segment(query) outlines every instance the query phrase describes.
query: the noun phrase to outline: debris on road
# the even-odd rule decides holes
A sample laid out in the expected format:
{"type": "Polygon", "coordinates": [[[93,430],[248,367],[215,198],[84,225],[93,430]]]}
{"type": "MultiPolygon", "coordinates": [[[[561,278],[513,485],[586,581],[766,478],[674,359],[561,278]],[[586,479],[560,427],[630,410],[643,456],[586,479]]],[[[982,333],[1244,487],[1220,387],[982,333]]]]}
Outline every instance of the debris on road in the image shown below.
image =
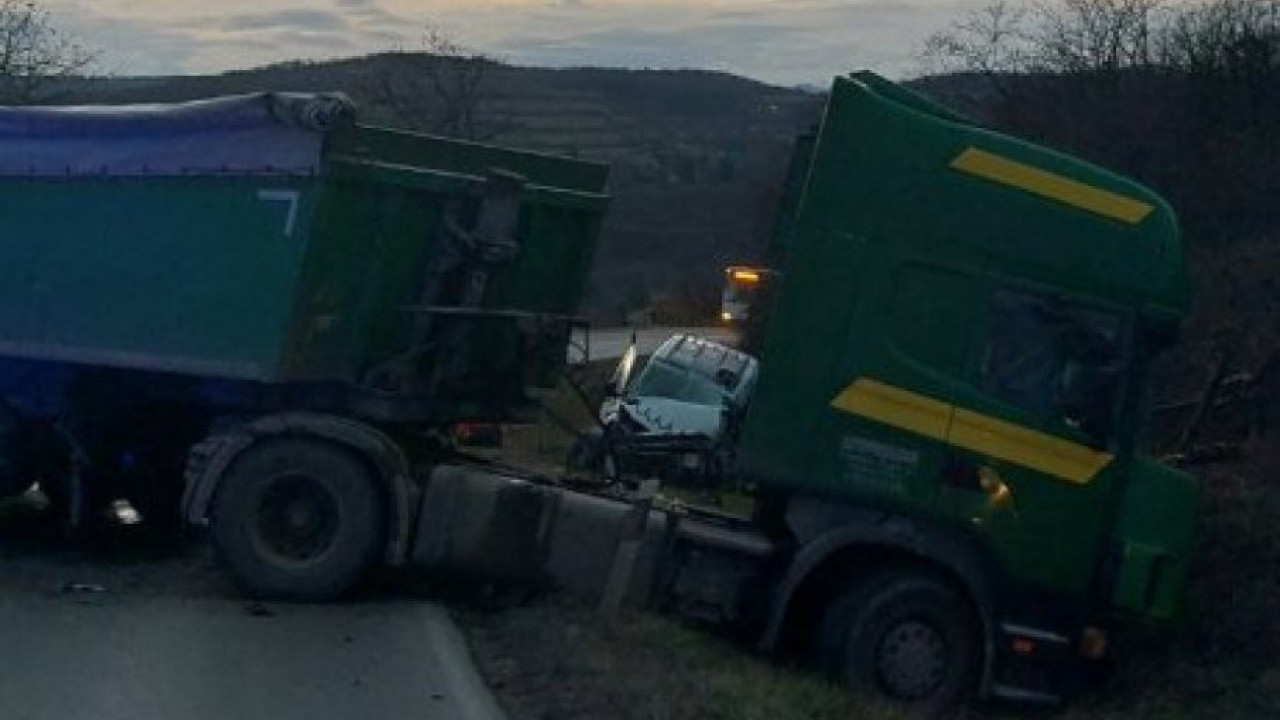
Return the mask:
{"type": "Polygon", "coordinates": [[[73,594],[84,595],[101,594],[107,592],[107,588],[103,585],[92,583],[86,583],[70,582],[62,587],[62,592],[66,594],[73,594]]]}

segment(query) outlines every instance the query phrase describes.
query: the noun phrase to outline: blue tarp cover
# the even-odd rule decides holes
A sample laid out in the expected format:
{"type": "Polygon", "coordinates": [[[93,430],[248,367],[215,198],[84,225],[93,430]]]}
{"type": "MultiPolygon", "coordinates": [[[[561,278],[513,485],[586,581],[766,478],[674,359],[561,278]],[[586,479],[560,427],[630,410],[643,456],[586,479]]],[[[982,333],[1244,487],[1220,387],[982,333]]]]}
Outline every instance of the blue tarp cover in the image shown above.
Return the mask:
{"type": "Polygon", "coordinates": [[[238,174],[310,174],[319,171],[324,133],[355,121],[352,104],[340,94],[263,93],[210,99],[171,105],[32,107],[0,107],[0,176],[42,176],[95,175],[118,176],[238,174]]]}

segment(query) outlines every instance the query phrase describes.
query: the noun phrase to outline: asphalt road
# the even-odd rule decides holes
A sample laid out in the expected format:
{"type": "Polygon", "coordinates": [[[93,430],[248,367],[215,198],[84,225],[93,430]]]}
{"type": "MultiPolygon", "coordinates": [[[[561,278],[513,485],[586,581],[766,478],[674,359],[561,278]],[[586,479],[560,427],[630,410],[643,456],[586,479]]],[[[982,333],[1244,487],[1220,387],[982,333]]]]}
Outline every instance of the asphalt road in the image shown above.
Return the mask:
{"type": "MultiPolygon", "coordinates": [[[[732,330],[722,327],[687,328],[652,327],[634,329],[640,355],[651,354],[667,339],[674,334],[691,334],[731,345],[737,339],[732,330]]],[[[591,360],[599,360],[621,358],[631,343],[633,328],[592,328],[590,340],[591,360]]]]}
{"type": "MultiPolygon", "coordinates": [[[[503,713],[475,670],[468,649],[445,611],[434,603],[401,597],[379,597],[353,604],[322,606],[260,605],[246,602],[227,581],[205,545],[161,552],[121,530],[85,546],[66,547],[27,505],[0,507],[0,717],[4,720],[294,720],[501,720],[503,713]]],[[[723,329],[643,328],[636,333],[641,353],[650,353],[673,333],[687,332],[732,343],[732,335],[723,329]]],[[[620,358],[631,343],[631,328],[593,330],[592,358],[620,358]]]]}
{"type": "Polygon", "coordinates": [[[108,540],[91,551],[59,549],[55,543],[29,539],[0,520],[0,717],[9,720],[394,720],[499,720],[503,713],[473,668],[469,651],[445,611],[431,602],[383,597],[353,604],[324,606],[260,605],[243,601],[228,584],[203,546],[156,557],[143,557],[126,542],[118,549],[108,540]]]}

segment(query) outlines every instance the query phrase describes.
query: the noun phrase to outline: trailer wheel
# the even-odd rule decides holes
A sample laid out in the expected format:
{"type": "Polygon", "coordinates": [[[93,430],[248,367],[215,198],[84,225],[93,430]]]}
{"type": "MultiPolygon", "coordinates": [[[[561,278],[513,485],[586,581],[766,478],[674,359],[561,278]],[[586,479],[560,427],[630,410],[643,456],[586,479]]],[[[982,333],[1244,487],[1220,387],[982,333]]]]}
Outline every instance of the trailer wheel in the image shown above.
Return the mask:
{"type": "Polygon", "coordinates": [[[963,704],[973,693],[980,663],[977,622],[967,600],[953,589],[927,573],[891,571],[853,584],[832,602],[818,628],[815,649],[824,668],[833,678],[858,691],[869,692],[925,716],[935,716],[963,704]]]}
{"type": "Polygon", "coordinates": [[[300,602],[320,602],[337,598],[353,588],[378,559],[384,533],[384,508],[372,475],[354,455],[323,441],[299,439],[272,440],[246,451],[223,477],[212,509],[213,543],[240,587],[253,597],[300,602]]]}

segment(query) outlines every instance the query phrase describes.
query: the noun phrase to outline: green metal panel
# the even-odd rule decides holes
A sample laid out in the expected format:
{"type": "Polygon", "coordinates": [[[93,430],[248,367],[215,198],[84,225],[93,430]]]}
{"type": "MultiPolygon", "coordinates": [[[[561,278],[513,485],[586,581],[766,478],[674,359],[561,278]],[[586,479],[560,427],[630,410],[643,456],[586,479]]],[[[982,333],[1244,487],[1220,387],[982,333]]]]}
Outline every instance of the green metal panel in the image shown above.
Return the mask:
{"type": "Polygon", "coordinates": [[[316,226],[297,297],[288,358],[288,379],[356,382],[373,357],[386,357],[403,348],[411,320],[403,308],[415,304],[447,195],[334,169],[322,185],[316,226]]]}
{"type": "Polygon", "coordinates": [[[446,172],[481,177],[488,169],[498,167],[526,176],[533,184],[545,187],[592,193],[603,193],[607,184],[608,166],[539,153],[519,151],[477,143],[387,129],[363,126],[333,135],[328,144],[328,151],[333,155],[348,156],[354,159],[387,162],[415,168],[430,168],[446,172]]]}
{"type": "Polygon", "coordinates": [[[1123,496],[1117,532],[1119,547],[1119,569],[1115,585],[1114,603],[1117,607],[1155,619],[1166,620],[1178,617],[1183,610],[1182,591],[1187,575],[1196,524],[1199,489],[1192,476],[1161,465],[1149,457],[1137,456],[1133,462],[1130,481],[1123,496]]]}
{"type": "Polygon", "coordinates": [[[593,212],[584,212],[547,203],[532,203],[528,208],[522,227],[521,252],[515,263],[496,285],[501,289],[494,301],[496,305],[523,308],[534,312],[553,313],[573,312],[578,306],[583,288],[580,280],[566,282],[566,278],[575,279],[585,278],[590,269],[594,248],[592,240],[598,233],[600,214],[593,212]]]}
{"type": "MultiPolygon", "coordinates": [[[[786,227],[788,256],[767,338],[760,384],[745,424],[741,455],[746,473],[767,488],[895,509],[969,528],[982,538],[1010,575],[1030,586],[1084,598],[1110,540],[1112,512],[1132,457],[1131,433],[1116,433],[1106,449],[1093,449],[1085,435],[1065,422],[1038,416],[984,390],[979,380],[1004,319],[992,300],[1010,289],[1114,314],[1125,346],[1133,343],[1137,326],[1177,324],[1190,300],[1177,222],[1167,204],[1149,189],[1077,159],[984,129],[876,77],[862,76],[836,81],[794,223],[786,227]]],[[[1123,398],[1133,398],[1141,381],[1134,365],[1122,380],[1123,398]]]]}
{"type": "Polygon", "coordinates": [[[0,214],[5,224],[0,239],[0,352],[11,355],[265,380],[275,376],[310,224],[314,182],[284,177],[64,178],[0,178],[0,214]]]}
{"type": "Polygon", "coordinates": [[[768,252],[769,262],[779,264],[793,245],[796,221],[811,167],[817,136],[807,132],[796,139],[787,173],[787,178],[768,252]]]}
{"type": "MultiPolygon", "coordinates": [[[[601,216],[607,204],[604,166],[401,132],[358,127],[330,138],[312,243],[293,316],[288,365],[290,379],[360,382],[372,367],[409,348],[413,317],[406,309],[422,303],[423,277],[440,259],[447,236],[446,218],[464,228],[484,187],[485,173],[497,169],[521,175],[525,182],[515,260],[492,275],[481,308],[565,315],[576,311],[590,266],[601,216]]],[[[476,339],[495,353],[512,351],[510,332],[496,327],[476,339]]]]}

